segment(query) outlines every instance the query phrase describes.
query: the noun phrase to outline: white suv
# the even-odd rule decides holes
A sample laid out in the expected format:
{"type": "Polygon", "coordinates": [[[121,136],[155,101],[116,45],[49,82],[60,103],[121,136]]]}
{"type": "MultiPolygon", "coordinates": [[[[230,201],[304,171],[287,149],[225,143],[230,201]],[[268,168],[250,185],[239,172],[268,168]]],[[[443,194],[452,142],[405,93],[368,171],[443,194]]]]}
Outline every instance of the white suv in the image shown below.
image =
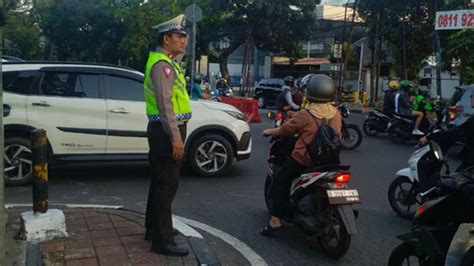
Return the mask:
{"type": "MultiPolygon", "coordinates": [[[[46,62],[8,62],[3,65],[4,106],[8,115],[4,119],[5,145],[5,181],[7,185],[23,185],[31,182],[32,174],[30,132],[34,129],[42,128],[46,130],[49,142],[49,163],[125,161],[147,160],[148,146],[146,135],[147,122],[143,89],[143,74],[131,69],[110,65],[82,63],[46,62]]],[[[251,139],[250,130],[243,114],[233,106],[207,101],[192,101],[193,117],[188,124],[188,134],[186,142],[186,158],[194,171],[202,176],[219,176],[225,174],[235,158],[239,160],[249,158],[251,151],[251,139]]]]}

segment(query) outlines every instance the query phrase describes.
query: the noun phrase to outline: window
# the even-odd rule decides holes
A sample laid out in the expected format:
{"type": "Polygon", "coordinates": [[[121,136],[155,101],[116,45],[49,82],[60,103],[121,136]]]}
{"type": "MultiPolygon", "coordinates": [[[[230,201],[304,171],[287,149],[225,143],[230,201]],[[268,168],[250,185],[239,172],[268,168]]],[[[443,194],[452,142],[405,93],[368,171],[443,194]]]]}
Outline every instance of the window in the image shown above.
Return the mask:
{"type": "Polygon", "coordinates": [[[131,79],[122,77],[114,76],[107,76],[109,81],[109,85],[108,96],[109,99],[117,100],[136,101],[144,101],[144,90],[143,83],[136,80],[131,79]]]}
{"type": "Polygon", "coordinates": [[[75,84],[75,88],[72,96],[76,97],[93,98],[99,98],[99,87],[100,77],[99,75],[89,74],[78,74],[76,80],[75,84]]]}
{"type": "Polygon", "coordinates": [[[37,72],[35,71],[15,71],[13,72],[4,72],[3,77],[3,87],[5,91],[9,92],[25,94],[29,93],[31,85],[37,72]]]}
{"type": "Polygon", "coordinates": [[[68,73],[46,72],[44,76],[43,80],[41,84],[41,90],[43,95],[50,96],[74,97],[87,98],[99,98],[99,88],[100,76],[92,74],[68,73]]]}
{"type": "Polygon", "coordinates": [[[70,96],[73,90],[71,89],[73,88],[71,80],[68,73],[63,73],[45,72],[41,85],[41,91],[43,95],[50,96],[70,96]]]}

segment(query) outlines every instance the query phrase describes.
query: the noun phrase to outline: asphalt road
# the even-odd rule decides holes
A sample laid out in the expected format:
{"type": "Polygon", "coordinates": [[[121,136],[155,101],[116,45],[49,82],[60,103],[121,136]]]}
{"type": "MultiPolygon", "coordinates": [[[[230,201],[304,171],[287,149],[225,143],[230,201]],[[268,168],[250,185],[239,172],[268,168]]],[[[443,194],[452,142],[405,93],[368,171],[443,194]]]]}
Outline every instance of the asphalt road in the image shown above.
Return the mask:
{"type": "MultiPolygon", "coordinates": [[[[294,228],[290,228],[278,237],[268,238],[260,236],[258,232],[267,221],[268,217],[263,197],[263,185],[267,170],[266,161],[269,145],[269,141],[260,135],[263,129],[271,126],[271,121],[263,117],[263,124],[252,124],[253,144],[251,159],[235,163],[227,176],[218,178],[203,178],[195,176],[185,169],[181,181],[174,207],[175,214],[201,222],[223,231],[241,240],[263,257],[269,265],[386,265],[390,252],[399,242],[394,236],[410,230],[410,223],[398,217],[391,209],[387,200],[387,189],[396,171],[405,166],[409,156],[413,151],[413,143],[409,145],[394,145],[385,137],[372,138],[364,136],[364,141],[357,151],[343,151],[343,163],[352,165],[352,177],[351,186],[358,189],[363,203],[355,208],[360,211],[357,222],[358,234],[354,236],[349,252],[341,259],[337,261],[326,258],[322,252],[309,246],[306,242],[303,234],[294,228]]],[[[49,193],[51,203],[74,203],[122,205],[132,210],[143,211],[145,207],[149,181],[146,164],[120,164],[103,166],[80,165],[51,170],[49,193]]],[[[234,249],[218,239],[203,232],[203,234],[225,264],[242,264],[246,262],[234,249]]],[[[6,203],[31,203],[31,187],[7,187],[6,192],[6,203]]],[[[354,114],[350,119],[353,123],[362,124],[364,116],[354,114]]]]}

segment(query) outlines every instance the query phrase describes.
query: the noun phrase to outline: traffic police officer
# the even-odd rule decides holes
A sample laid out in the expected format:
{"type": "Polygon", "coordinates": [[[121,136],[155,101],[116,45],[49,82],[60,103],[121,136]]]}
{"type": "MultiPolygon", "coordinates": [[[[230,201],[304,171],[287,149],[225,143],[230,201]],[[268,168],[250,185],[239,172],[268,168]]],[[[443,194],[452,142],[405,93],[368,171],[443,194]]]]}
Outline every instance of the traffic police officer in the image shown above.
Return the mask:
{"type": "Polygon", "coordinates": [[[152,251],[163,255],[180,256],[186,256],[189,252],[184,248],[180,247],[174,242],[171,205],[177,191],[181,162],[184,156],[184,145],[186,134],[186,124],[192,115],[189,96],[186,89],[186,81],[179,60],[184,53],[188,42],[187,34],[184,29],[185,23],[185,15],[181,15],[177,17],[152,28],[159,31],[159,37],[157,51],[150,53],[146,67],[144,84],[147,116],[149,121],[147,129],[148,142],[150,147],[149,156],[151,167],[151,179],[146,214],[146,233],[145,238],[152,241],[152,251]]]}

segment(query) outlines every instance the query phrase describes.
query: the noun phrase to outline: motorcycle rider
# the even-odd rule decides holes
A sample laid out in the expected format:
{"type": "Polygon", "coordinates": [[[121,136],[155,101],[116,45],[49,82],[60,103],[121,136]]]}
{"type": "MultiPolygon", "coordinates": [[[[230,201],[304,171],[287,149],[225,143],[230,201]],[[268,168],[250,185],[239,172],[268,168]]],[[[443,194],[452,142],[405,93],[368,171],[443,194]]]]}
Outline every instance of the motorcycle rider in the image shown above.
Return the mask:
{"type": "Polygon", "coordinates": [[[421,145],[425,145],[432,140],[441,145],[444,151],[447,149],[458,141],[462,141],[465,140],[465,144],[460,154],[462,161],[461,165],[457,168],[456,173],[471,166],[474,166],[474,117],[471,117],[459,126],[455,127],[448,131],[442,131],[420,138],[419,142],[421,145]]]}
{"type": "Polygon", "coordinates": [[[290,215],[289,206],[289,197],[292,180],[300,175],[306,167],[314,165],[308,151],[308,147],[315,137],[318,131],[319,127],[315,122],[313,117],[320,121],[326,120],[329,126],[333,128],[339,137],[341,133],[342,119],[340,114],[336,107],[331,104],[334,100],[336,90],[335,85],[332,79],[325,75],[314,75],[309,81],[306,90],[305,97],[308,103],[304,105],[304,109],[290,115],[281,127],[263,130],[263,136],[291,136],[297,134],[299,135],[290,157],[283,165],[281,169],[275,174],[270,190],[270,197],[272,204],[271,218],[267,225],[262,229],[260,233],[266,236],[271,235],[282,228],[282,219],[286,218],[290,215]]]}
{"type": "Polygon", "coordinates": [[[388,83],[388,85],[389,89],[385,91],[385,93],[383,103],[383,112],[390,116],[391,117],[395,112],[395,95],[397,91],[400,87],[400,83],[397,81],[393,80],[388,83]]]}
{"type": "Polygon", "coordinates": [[[415,85],[412,81],[404,80],[400,82],[400,90],[396,93],[395,98],[395,109],[396,113],[405,116],[411,116],[416,117],[415,126],[412,132],[413,135],[425,135],[419,128],[423,120],[424,115],[423,112],[417,111],[412,110],[412,105],[410,99],[410,95],[415,85]]]}
{"type": "Polygon", "coordinates": [[[433,106],[428,101],[429,94],[429,90],[427,89],[419,88],[416,96],[413,102],[413,107],[412,107],[414,111],[419,111],[424,113],[427,111],[429,112],[433,110],[433,106]]]}
{"type": "Polygon", "coordinates": [[[301,103],[297,104],[293,99],[293,95],[295,94],[296,90],[294,77],[292,76],[286,76],[284,79],[284,86],[282,87],[282,91],[280,94],[277,99],[276,105],[276,109],[280,112],[286,112],[290,110],[294,110],[296,111],[300,109],[300,107],[301,103]]]}

